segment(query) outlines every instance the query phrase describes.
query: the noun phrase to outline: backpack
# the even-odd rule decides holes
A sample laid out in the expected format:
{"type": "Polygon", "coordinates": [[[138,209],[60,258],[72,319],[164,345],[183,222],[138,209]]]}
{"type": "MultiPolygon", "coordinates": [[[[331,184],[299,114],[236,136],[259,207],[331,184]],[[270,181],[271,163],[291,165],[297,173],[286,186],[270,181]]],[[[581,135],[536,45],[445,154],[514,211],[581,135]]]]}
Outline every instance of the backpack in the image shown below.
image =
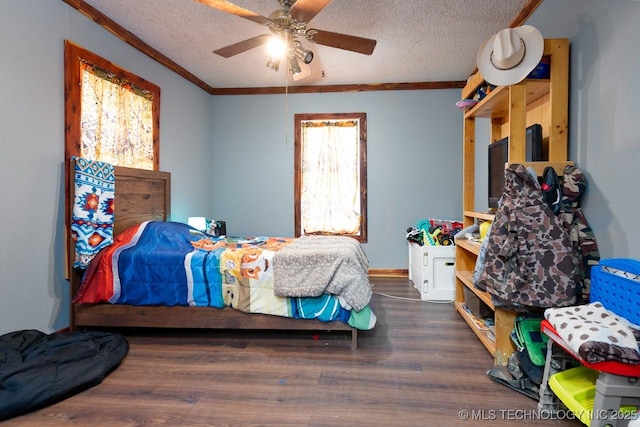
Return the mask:
{"type": "Polygon", "coordinates": [[[562,196],[561,185],[554,168],[550,166],[548,166],[544,169],[540,184],[542,191],[542,196],[545,203],[556,216],[560,211],[562,196]]]}

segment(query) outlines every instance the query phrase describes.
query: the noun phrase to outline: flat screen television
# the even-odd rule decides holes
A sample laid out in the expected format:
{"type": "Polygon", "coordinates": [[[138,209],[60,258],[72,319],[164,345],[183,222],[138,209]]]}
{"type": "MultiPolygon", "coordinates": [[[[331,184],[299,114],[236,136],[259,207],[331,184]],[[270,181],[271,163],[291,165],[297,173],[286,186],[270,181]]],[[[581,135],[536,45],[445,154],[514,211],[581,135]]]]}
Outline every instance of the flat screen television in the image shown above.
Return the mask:
{"type": "MultiPolygon", "coordinates": [[[[508,162],[508,153],[509,149],[508,138],[504,138],[488,145],[488,205],[491,210],[495,210],[498,206],[498,202],[504,191],[504,177],[505,163],[508,162]]],[[[526,129],[525,161],[543,161],[542,138],[542,128],[540,124],[534,124],[526,129]]]]}

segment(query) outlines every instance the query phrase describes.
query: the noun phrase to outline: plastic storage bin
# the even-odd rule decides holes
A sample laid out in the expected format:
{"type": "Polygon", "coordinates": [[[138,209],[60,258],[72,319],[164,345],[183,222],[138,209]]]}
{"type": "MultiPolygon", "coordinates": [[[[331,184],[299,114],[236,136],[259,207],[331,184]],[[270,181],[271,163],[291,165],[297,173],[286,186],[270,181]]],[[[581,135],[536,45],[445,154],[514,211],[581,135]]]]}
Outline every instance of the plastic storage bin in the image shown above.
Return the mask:
{"type": "Polygon", "coordinates": [[[409,242],[409,278],[419,292],[423,301],[453,301],[455,297],[455,246],[421,246],[415,243],[409,242]]]}
{"type": "Polygon", "coordinates": [[[616,258],[600,260],[600,263],[592,268],[591,277],[591,290],[590,301],[593,302],[597,301],[601,302],[604,307],[622,317],[635,324],[640,324],[640,261],[630,259],[616,258]]]}
{"type": "MultiPolygon", "coordinates": [[[[593,424],[603,416],[605,411],[612,408],[594,408],[597,390],[597,383],[599,376],[599,372],[583,366],[579,366],[555,374],[550,376],[548,384],[551,389],[565,405],[581,422],[588,426],[593,424]]],[[[632,405],[621,405],[616,416],[624,417],[628,419],[632,418],[636,418],[637,407],[632,405]]],[[[616,379],[624,379],[624,377],[611,376],[604,381],[604,389],[609,387],[615,390],[624,390],[625,386],[618,384],[616,379]],[[608,384],[610,379],[615,384],[608,384]]]]}
{"type": "Polygon", "coordinates": [[[595,385],[599,372],[582,366],[578,366],[552,375],[549,379],[548,385],[555,394],[578,419],[588,426],[591,420],[590,412],[593,409],[596,385],[595,385]]]}

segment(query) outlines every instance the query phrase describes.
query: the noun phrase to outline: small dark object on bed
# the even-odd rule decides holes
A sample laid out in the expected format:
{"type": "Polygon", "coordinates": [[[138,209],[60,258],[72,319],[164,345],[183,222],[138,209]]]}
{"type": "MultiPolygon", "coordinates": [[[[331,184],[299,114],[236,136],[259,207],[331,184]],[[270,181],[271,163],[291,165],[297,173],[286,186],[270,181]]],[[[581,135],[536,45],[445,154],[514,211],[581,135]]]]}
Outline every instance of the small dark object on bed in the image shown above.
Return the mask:
{"type": "Polygon", "coordinates": [[[207,230],[207,233],[216,236],[226,236],[227,233],[226,228],[226,221],[213,220],[209,226],[209,230],[207,230]]]}

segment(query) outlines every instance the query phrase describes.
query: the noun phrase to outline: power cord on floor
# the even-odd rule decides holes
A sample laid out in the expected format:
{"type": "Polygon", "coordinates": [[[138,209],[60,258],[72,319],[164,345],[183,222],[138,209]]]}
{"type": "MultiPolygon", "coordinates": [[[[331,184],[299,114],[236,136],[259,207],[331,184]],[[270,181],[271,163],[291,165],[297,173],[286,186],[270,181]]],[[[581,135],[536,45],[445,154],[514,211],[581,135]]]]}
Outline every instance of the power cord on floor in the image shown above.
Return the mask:
{"type": "Polygon", "coordinates": [[[373,294],[374,294],[390,298],[403,300],[421,302],[443,303],[452,303],[453,301],[454,300],[446,301],[425,301],[421,299],[417,298],[413,298],[397,296],[374,291],[373,294]]]}

